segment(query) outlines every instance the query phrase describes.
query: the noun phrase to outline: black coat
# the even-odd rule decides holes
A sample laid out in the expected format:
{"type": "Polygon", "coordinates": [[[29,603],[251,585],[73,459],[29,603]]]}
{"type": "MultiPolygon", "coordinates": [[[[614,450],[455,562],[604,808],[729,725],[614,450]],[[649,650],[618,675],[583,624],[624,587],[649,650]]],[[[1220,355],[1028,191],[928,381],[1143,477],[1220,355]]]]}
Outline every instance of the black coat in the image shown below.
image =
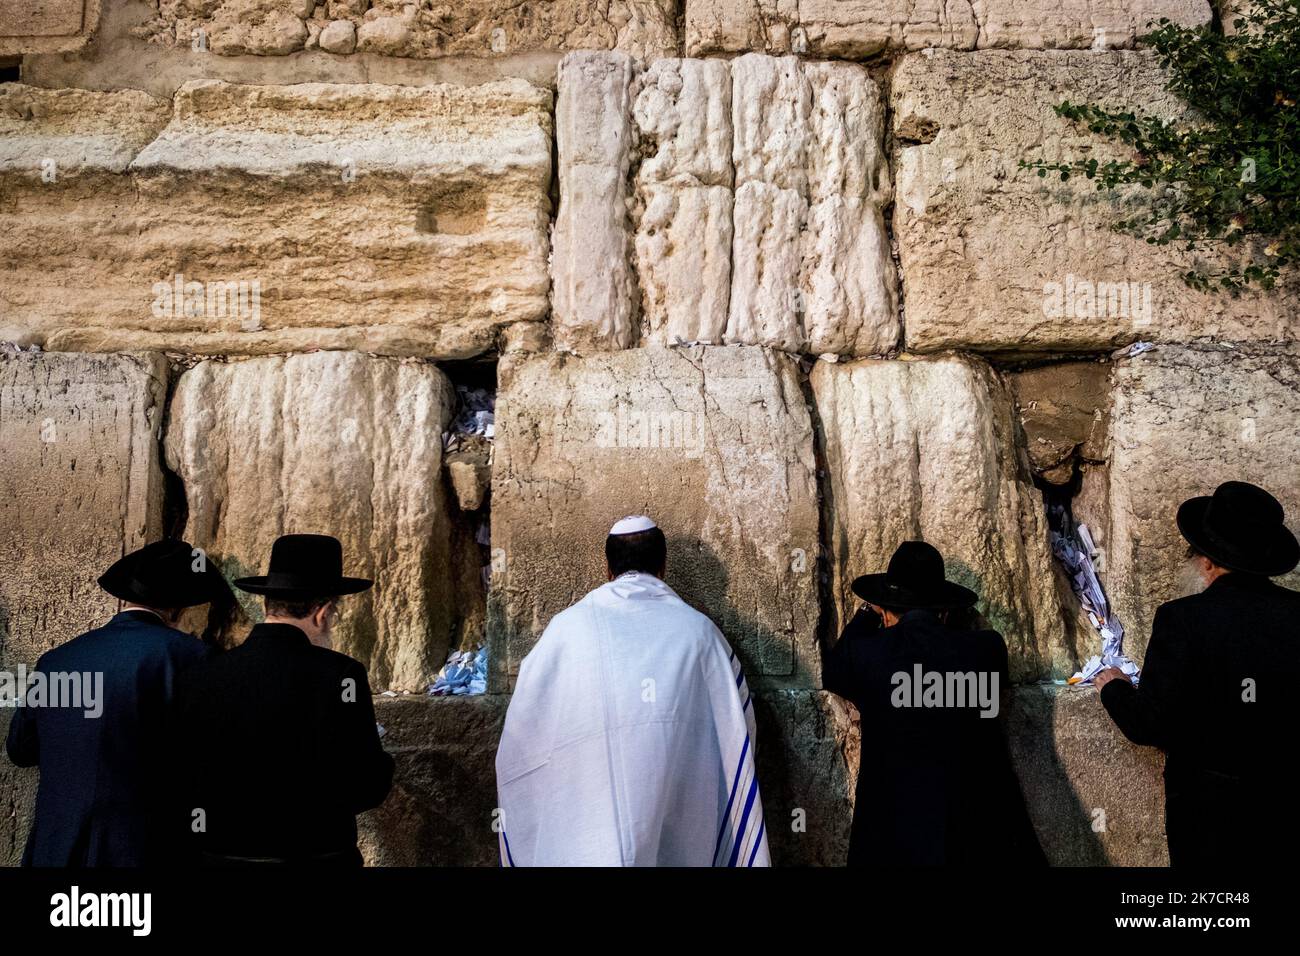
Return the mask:
{"type": "Polygon", "coordinates": [[[394,763],[381,746],[366,672],[361,664],[346,655],[312,645],[302,630],[285,624],[258,624],[242,645],[192,670],[178,692],[177,748],[180,767],[180,820],[195,859],[211,863],[216,856],[359,865],[355,814],[380,805],[391,788],[394,763]]]}
{"type": "Polygon", "coordinates": [[[1219,577],[1202,593],[1168,602],[1157,610],[1138,689],[1122,679],[1111,681],[1101,690],[1101,701],[1122,732],[1134,743],[1157,746],[1165,751],[1166,825],[1171,865],[1232,865],[1293,860],[1300,849],[1300,817],[1295,810],[1295,749],[1300,723],[1294,703],[1300,671],[1300,595],[1263,578],[1232,573],[1219,577]]]}
{"type": "Polygon", "coordinates": [[[1009,690],[1006,647],[1000,635],[992,630],[959,630],[945,626],[932,612],[908,611],[895,626],[881,629],[876,615],[866,608],[854,617],[824,661],[824,686],[855,703],[861,715],[861,756],[849,857],[849,865],[972,866],[1041,865],[1045,862],[1028,818],[998,718],[981,717],[979,707],[894,707],[895,673],[913,674],[918,663],[923,672],[996,674],[1003,701],[1009,690]]]}
{"type": "Polygon", "coordinates": [[[137,866],[159,862],[167,834],[160,831],[167,776],[166,733],[177,675],[206,657],[207,649],[199,640],[164,625],[150,612],[130,611],[117,614],[106,624],[42,655],[35,669],[47,673],[102,673],[103,714],[87,718],[84,708],[20,707],[15,712],[6,744],[10,759],[19,766],[39,766],[40,774],[34,824],[24,853],[25,866],[137,866]]]}

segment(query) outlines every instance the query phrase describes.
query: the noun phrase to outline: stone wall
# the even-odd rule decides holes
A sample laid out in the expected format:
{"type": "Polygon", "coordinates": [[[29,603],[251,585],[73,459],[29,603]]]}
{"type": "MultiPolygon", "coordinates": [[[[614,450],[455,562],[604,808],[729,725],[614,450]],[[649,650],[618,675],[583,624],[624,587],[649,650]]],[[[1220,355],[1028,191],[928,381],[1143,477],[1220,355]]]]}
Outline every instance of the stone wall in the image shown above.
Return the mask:
{"type": "MultiPolygon", "coordinates": [[[[671,585],[721,624],[755,685],[760,776],[776,862],[820,866],[844,861],[862,732],[854,709],[821,688],[820,648],[855,610],[851,579],[882,568],[899,541],[922,536],[945,549],[951,575],[980,593],[979,612],[1006,636],[1016,688],[1005,720],[1026,801],[1052,863],[1164,865],[1160,756],[1120,739],[1091,691],[1038,682],[1067,677],[1098,645],[1050,556],[1044,492],[1094,529],[1104,581],[1140,661],[1155,607],[1183,589],[1174,507],[1230,477],[1263,481],[1298,515],[1296,280],[1234,298],[1188,291],[1178,275],[1203,260],[1121,237],[1108,228],[1128,202],[1018,169],[1019,159],[1115,155],[1113,147],[1063,122],[1051,108],[1066,97],[1182,117],[1141,34],[1157,18],[1224,28],[1205,0],[942,3],[886,0],[542,0],[407,4],[383,0],[46,0],[25,18],[0,15],[0,57],[18,57],[21,82],[0,84],[0,442],[0,664],[10,668],[103,619],[114,606],[93,582],[115,557],[166,531],[188,534],[230,576],[260,570],[277,533],[328,530],[343,539],[351,570],[380,583],[345,606],[339,644],[369,666],[386,740],[399,765],[393,796],[361,821],[366,858],[376,864],[493,864],[493,755],[517,666],[552,615],[601,581],[601,538],[616,517],[650,510],[669,534],[671,585]],[[495,438],[448,454],[443,447],[465,376],[497,380],[495,438]],[[479,698],[427,699],[422,694],[451,647],[490,647],[490,693],[479,698]]],[[[24,840],[35,775],[0,770],[0,860],[16,862],[24,840]]]]}

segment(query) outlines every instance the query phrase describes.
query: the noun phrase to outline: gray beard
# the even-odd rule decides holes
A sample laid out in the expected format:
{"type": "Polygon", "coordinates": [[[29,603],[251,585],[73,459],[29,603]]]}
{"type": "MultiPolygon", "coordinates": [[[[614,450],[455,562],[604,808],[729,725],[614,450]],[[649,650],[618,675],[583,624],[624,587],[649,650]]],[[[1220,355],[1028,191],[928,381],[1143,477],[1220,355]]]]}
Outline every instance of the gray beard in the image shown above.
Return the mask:
{"type": "Polygon", "coordinates": [[[1198,594],[1205,590],[1206,585],[1199,571],[1191,561],[1185,561],[1181,566],[1177,581],[1177,592],[1180,597],[1198,594]]]}

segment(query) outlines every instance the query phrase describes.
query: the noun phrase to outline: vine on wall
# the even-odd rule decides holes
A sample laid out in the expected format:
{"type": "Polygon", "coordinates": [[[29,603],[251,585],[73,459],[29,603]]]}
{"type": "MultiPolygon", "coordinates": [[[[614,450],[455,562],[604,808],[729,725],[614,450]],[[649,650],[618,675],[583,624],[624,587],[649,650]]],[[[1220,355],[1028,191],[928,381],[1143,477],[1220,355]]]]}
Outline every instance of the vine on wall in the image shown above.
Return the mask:
{"type": "Polygon", "coordinates": [[[1135,185],[1141,187],[1133,214],[1116,222],[1113,228],[1156,245],[1183,243],[1188,250],[1243,246],[1241,263],[1218,271],[1203,269],[1186,272],[1183,278],[1193,288],[1237,291],[1252,284],[1269,289],[1300,254],[1300,117],[1300,7],[1292,0],[1257,0],[1231,21],[1235,31],[1226,35],[1209,26],[1187,28],[1161,19],[1158,29],[1142,38],[1155,49],[1169,77],[1167,88],[1190,105],[1190,119],[1174,121],[1066,101],[1055,107],[1056,114],[1132,148],[1134,158],[1104,162],[1093,159],[1065,162],[1021,161],[1019,167],[1036,170],[1040,178],[1054,172],[1063,182],[1078,174],[1095,181],[1097,190],[1111,192],[1135,185]]]}

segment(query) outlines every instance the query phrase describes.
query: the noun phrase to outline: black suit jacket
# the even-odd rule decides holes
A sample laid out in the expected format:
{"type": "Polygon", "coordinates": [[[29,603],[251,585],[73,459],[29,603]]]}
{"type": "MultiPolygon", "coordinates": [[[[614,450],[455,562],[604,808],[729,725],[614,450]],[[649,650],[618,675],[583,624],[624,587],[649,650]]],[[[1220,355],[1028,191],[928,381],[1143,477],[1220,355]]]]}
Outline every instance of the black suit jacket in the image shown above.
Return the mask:
{"type": "Polygon", "coordinates": [[[932,612],[908,611],[895,626],[881,629],[876,615],[866,608],[855,616],[823,663],[825,687],[855,703],[862,717],[861,756],[849,857],[849,865],[963,865],[976,866],[1041,865],[1044,860],[1027,815],[999,719],[979,716],[979,707],[895,707],[895,673],[913,674],[917,664],[923,672],[996,674],[1001,705],[1009,689],[1006,647],[999,633],[989,630],[958,630],[944,625],[932,612]]]}
{"type": "Polygon", "coordinates": [[[177,746],[182,768],[178,826],[183,827],[193,853],[211,855],[310,862],[328,855],[359,865],[355,815],[382,803],[391,786],[394,760],[381,747],[365,668],[349,656],[312,645],[301,629],[285,624],[258,624],[243,644],[193,670],[178,694],[177,746]]]}
{"type": "Polygon", "coordinates": [[[1232,573],[1219,577],[1202,593],[1168,602],[1157,610],[1138,689],[1122,679],[1109,682],[1101,691],[1101,701],[1122,732],[1135,743],[1156,746],[1166,751],[1166,825],[1172,865],[1232,865],[1284,859],[1300,850],[1300,819],[1294,810],[1294,752],[1300,722],[1293,701],[1300,672],[1300,595],[1261,577],[1232,573]]]}
{"type": "Polygon", "coordinates": [[[18,766],[39,766],[40,772],[35,818],[24,855],[25,866],[139,866],[158,862],[168,839],[161,830],[167,769],[166,736],[178,674],[207,657],[207,650],[200,640],[164,625],[156,615],[141,610],[118,613],[108,623],[42,655],[35,669],[45,674],[66,673],[102,674],[103,711],[99,717],[87,717],[84,708],[19,707],[10,726],[6,751],[18,766]]]}

